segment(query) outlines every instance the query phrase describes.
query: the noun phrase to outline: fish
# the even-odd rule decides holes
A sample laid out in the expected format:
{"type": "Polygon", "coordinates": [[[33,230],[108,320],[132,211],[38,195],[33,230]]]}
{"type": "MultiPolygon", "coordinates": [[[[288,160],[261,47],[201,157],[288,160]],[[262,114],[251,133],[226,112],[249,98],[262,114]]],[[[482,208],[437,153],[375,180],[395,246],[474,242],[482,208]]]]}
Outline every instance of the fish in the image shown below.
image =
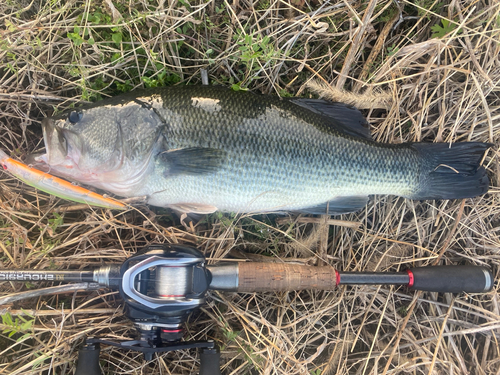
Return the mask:
{"type": "Polygon", "coordinates": [[[4,151],[0,150],[0,164],[4,170],[11,174],[25,183],[53,195],[64,199],[99,207],[111,209],[123,210],[127,208],[126,205],[112,198],[106,197],[79,186],[74,185],[67,181],[38,170],[9,157],[4,151]]]}
{"type": "Polygon", "coordinates": [[[488,192],[489,178],[481,162],[490,144],[482,142],[385,144],[374,141],[371,137],[368,123],[359,110],[349,105],[319,99],[289,98],[233,90],[219,86],[174,86],[152,89],[139,89],[42,119],[42,124],[46,153],[35,157],[36,162],[53,174],[107,191],[122,197],[145,196],[149,205],[169,208],[182,213],[208,214],[217,211],[245,213],[292,212],[335,215],[358,211],[364,207],[372,195],[394,195],[416,200],[453,199],[475,197],[488,192]]]}

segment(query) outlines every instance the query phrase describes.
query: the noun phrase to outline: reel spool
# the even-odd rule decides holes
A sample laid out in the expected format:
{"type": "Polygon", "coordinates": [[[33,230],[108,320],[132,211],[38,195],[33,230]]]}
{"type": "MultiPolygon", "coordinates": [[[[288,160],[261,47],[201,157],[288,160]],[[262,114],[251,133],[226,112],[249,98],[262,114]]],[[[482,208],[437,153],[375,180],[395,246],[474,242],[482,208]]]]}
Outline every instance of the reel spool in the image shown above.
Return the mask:
{"type": "Polygon", "coordinates": [[[188,293],[192,290],[192,277],[193,269],[190,267],[168,266],[159,266],[156,268],[155,287],[155,292],[158,298],[166,299],[177,298],[185,298],[188,293]]]}

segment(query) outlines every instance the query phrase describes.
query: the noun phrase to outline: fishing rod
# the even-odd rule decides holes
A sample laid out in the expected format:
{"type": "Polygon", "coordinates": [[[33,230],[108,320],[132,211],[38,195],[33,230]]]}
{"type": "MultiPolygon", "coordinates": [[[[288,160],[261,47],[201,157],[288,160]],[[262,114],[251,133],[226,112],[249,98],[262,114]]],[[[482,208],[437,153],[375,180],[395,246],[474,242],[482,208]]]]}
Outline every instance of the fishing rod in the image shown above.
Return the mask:
{"type": "Polygon", "coordinates": [[[319,267],[280,263],[241,262],[207,266],[203,254],[194,248],[180,245],[160,244],[146,247],[120,265],[106,265],[93,270],[67,271],[0,270],[0,281],[51,281],[96,283],[100,286],[118,290],[125,303],[125,315],[132,321],[137,332],[137,339],[118,342],[99,338],[87,338],[80,351],[75,375],[100,375],[99,361],[100,345],[111,345],[122,349],[142,352],[146,361],[152,360],[154,354],[183,349],[200,349],[200,375],[220,375],[220,352],[213,341],[182,341],[184,324],[192,311],[205,303],[207,290],[242,292],[259,292],[313,290],[331,290],[340,285],[404,285],[413,290],[456,293],[482,293],[490,291],[493,287],[494,281],[491,273],[487,268],[478,266],[438,266],[413,268],[403,272],[382,273],[374,272],[341,272],[328,265],[319,267]]]}

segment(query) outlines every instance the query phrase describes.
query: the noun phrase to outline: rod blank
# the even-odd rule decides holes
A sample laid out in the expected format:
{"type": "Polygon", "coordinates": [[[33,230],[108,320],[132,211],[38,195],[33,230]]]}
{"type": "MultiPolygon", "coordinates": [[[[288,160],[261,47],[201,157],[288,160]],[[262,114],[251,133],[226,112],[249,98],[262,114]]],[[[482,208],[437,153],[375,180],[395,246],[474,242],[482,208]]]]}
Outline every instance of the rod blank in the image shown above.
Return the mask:
{"type": "Polygon", "coordinates": [[[405,272],[395,273],[385,273],[363,272],[339,272],[339,284],[344,285],[408,285],[410,282],[410,278],[409,274],[405,272]]]}
{"type": "Polygon", "coordinates": [[[25,270],[0,270],[0,281],[50,281],[73,282],[93,282],[93,271],[47,271],[25,270]]]}

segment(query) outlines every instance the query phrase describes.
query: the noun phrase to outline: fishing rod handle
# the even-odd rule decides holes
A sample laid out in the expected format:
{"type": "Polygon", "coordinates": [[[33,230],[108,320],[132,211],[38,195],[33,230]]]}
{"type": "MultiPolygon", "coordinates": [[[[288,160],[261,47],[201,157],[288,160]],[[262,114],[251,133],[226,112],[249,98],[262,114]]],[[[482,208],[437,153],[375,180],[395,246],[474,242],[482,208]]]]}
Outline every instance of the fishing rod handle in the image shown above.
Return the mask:
{"type": "Polygon", "coordinates": [[[208,267],[212,275],[210,289],[243,292],[289,291],[302,290],[332,290],[339,285],[405,285],[415,290],[457,293],[463,292],[476,293],[482,293],[487,292],[493,288],[493,278],[491,272],[484,267],[474,266],[442,266],[414,268],[404,272],[391,273],[383,272],[340,272],[329,266],[318,267],[281,263],[270,263],[240,262],[242,263],[208,267]]]}

